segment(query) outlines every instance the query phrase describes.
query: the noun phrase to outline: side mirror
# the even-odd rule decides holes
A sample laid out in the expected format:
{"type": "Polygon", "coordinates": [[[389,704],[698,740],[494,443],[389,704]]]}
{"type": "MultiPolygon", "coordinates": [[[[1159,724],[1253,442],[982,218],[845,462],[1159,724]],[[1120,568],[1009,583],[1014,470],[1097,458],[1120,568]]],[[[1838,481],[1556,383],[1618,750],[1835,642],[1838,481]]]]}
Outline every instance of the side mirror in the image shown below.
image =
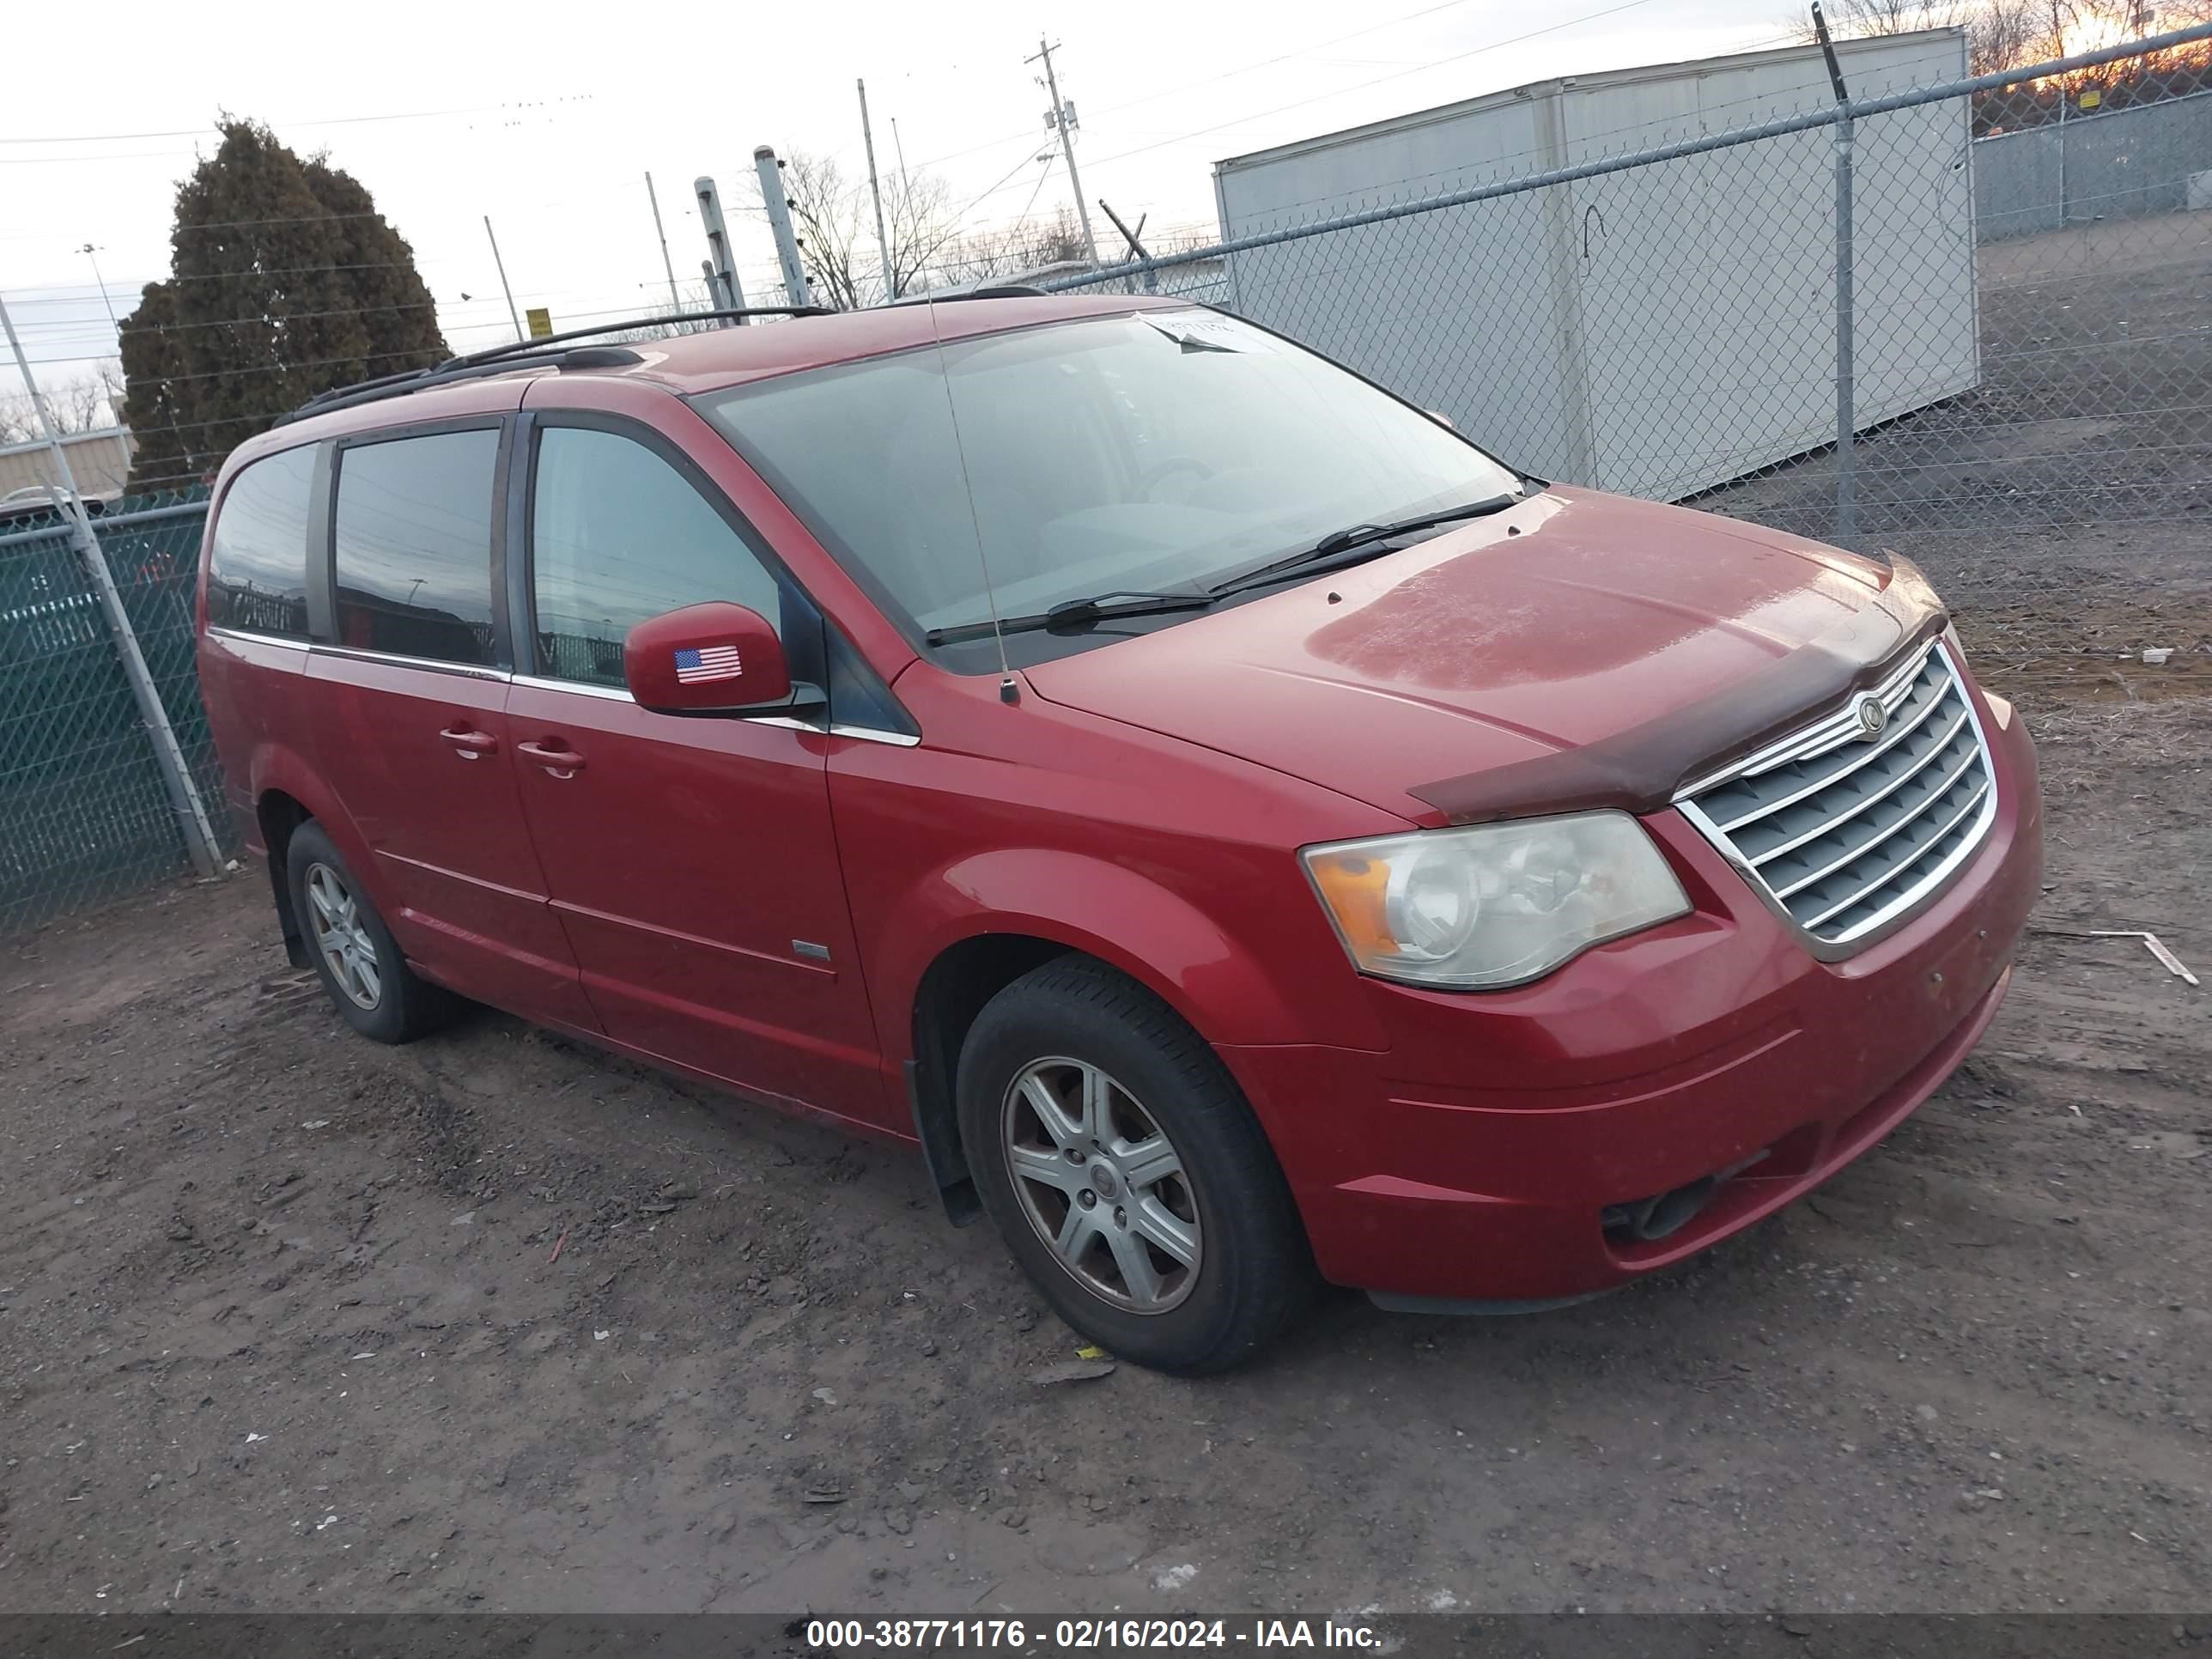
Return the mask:
{"type": "Polygon", "coordinates": [[[1435,410],[1427,410],[1423,411],[1432,420],[1449,429],[1456,430],[1455,422],[1443,412],[1435,410]]]}
{"type": "Polygon", "coordinates": [[[767,713],[793,706],[794,689],[781,641],[770,623],[757,611],[730,602],[707,602],[665,613],[635,625],[626,635],[623,648],[624,678],[635,702],[650,711],[672,714],[767,713]]]}

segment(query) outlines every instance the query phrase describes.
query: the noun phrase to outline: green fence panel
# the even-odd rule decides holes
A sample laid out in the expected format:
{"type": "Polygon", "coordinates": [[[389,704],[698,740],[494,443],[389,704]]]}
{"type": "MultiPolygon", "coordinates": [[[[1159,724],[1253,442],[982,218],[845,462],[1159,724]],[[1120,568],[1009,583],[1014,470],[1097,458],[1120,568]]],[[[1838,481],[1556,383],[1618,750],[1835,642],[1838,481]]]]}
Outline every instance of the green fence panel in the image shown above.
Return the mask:
{"type": "MultiPolygon", "coordinates": [[[[0,935],[185,874],[189,868],[183,836],[94,586],[62,526],[0,537],[0,935]]],[[[155,680],[220,834],[230,830],[193,666],[192,588],[206,504],[203,500],[108,514],[98,525],[100,544],[155,680]]]]}

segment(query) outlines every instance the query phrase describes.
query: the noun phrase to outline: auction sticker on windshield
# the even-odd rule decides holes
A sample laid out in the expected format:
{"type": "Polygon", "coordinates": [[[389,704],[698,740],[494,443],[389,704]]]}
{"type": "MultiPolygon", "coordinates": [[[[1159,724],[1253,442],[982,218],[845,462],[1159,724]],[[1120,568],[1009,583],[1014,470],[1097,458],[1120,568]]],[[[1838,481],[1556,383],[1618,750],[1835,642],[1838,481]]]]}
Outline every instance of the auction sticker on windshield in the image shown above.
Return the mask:
{"type": "Polygon", "coordinates": [[[1141,319],[1189,349],[1260,353],[1271,349],[1268,337],[1261,331],[1226,318],[1209,314],[1172,313],[1165,316],[1146,313],[1141,319]]]}

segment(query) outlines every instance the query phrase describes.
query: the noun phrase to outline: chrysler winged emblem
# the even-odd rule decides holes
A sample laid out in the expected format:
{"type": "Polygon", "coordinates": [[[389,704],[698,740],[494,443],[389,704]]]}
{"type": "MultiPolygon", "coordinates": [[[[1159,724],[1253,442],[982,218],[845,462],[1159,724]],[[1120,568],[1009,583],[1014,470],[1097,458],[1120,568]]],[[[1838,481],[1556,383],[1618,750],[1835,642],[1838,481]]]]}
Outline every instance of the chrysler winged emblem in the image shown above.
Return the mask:
{"type": "Polygon", "coordinates": [[[1871,741],[1879,738],[1885,730],[1887,721],[1887,711],[1880,699],[1872,694],[1863,694],[1854,704],[1854,712],[1862,740],[1871,741]]]}

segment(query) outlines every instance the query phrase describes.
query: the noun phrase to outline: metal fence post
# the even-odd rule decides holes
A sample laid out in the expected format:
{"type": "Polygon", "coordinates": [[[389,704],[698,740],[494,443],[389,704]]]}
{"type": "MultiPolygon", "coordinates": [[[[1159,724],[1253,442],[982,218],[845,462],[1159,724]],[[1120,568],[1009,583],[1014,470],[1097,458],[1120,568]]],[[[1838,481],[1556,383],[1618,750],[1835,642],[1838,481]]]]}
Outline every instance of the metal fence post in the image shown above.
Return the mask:
{"type": "Polygon", "coordinates": [[[40,423],[41,434],[54,459],[62,488],[68,496],[68,520],[72,543],[88,569],[139,712],[147,729],[164,786],[176,815],[191,866],[201,877],[214,874],[223,863],[211,823],[139,646],[113,577],[93,531],[61,442],[2,297],[0,323],[40,423]]]}
{"type": "Polygon", "coordinates": [[[2058,228],[2063,230],[2068,225],[2067,184],[2066,126],[2070,95],[2062,78],[2058,82],[2059,108],[2057,126],[2057,155],[2058,228]]]}
{"type": "Polygon", "coordinates": [[[1836,413],[1835,520],[1832,538],[1837,545],[1850,549],[1856,537],[1853,187],[1855,124],[1846,88],[1820,6],[1816,0],[1811,9],[1818,41],[1825,55],[1837,102],[1844,112],[1833,128],[1836,323],[1835,382],[1836,413]]]}

